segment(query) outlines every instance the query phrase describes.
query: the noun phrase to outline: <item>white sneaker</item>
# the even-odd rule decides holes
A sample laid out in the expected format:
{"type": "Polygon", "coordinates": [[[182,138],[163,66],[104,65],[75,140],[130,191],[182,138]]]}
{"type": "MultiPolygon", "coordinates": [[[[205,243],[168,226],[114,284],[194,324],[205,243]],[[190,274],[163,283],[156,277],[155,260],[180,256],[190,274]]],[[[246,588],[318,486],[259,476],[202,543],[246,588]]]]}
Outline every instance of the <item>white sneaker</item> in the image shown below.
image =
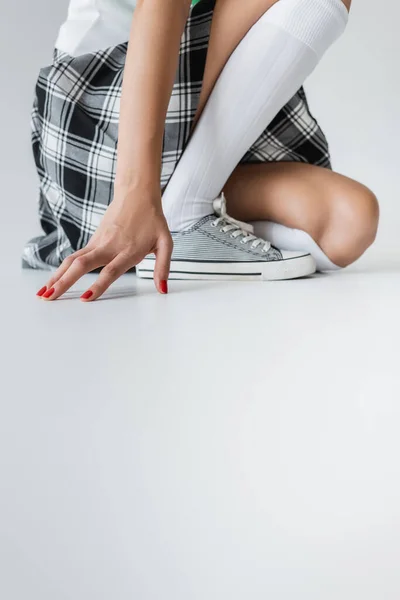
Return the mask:
{"type": "MultiPolygon", "coordinates": [[[[279,250],[266,241],[253,235],[253,229],[251,225],[235,220],[227,215],[224,195],[213,203],[216,214],[203,218],[188,229],[180,232],[171,233],[174,245],[169,279],[262,280],[283,280],[304,277],[316,272],[316,264],[314,258],[308,253],[279,250]]],[[[153,278],[155,263],[155,255],[148,255],[136,268],[137,275],[142,278],[153,278]]]]}

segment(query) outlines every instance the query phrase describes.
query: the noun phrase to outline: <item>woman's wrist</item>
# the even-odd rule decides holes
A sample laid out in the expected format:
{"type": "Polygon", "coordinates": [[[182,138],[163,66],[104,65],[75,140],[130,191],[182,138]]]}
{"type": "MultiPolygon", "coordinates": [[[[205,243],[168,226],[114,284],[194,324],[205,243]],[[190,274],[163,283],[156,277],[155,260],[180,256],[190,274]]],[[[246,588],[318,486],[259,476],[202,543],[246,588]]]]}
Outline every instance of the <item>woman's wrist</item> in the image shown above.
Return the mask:
{"type": "Polygon", "coordinates": [[[116,189],[124,190],[125,189],[151,190],[160,189],[161,159],[157,161],[148,159],[141,164],[127,166],[120,163],[117,166],[117,170],[114,184],[116,189]]]}
{"type": "Polygon", "coordinates": [[[158,175],[157,179],[154,177],[149,179],[140,176],[132,178],[125,178],[121,180],[115,180],[114,187],[114,201],[123,203],[126,202],[137,204],[144,204],[159,210],[161,209],[161,190],[158,175]]]}

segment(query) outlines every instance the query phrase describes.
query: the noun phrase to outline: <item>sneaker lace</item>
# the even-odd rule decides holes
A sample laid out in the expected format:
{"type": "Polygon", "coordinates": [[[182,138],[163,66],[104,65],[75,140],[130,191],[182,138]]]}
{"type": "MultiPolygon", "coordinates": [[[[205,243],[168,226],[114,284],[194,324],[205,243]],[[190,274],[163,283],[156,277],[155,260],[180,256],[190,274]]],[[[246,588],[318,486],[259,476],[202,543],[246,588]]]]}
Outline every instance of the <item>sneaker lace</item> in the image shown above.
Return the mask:
{"type": "Polygon", "coordinates": [[[231,237],[236,239],[240,237],[243,238],[239,241],[244,244],[250,244],[251,248],[254,249],[262,246],[262,251],[267,252],[271,249],[271,244],[265,240],[254,235],[254,229],[250,224],[242,222],[233,218],[227,214],[226,205],[226,200],[224,194],[223,194],[213,202],[213,206],[215,213],[219,216],[210,224],[214,227],[220,226],[220,231],[223,233],[230,233],[231,237]]]}

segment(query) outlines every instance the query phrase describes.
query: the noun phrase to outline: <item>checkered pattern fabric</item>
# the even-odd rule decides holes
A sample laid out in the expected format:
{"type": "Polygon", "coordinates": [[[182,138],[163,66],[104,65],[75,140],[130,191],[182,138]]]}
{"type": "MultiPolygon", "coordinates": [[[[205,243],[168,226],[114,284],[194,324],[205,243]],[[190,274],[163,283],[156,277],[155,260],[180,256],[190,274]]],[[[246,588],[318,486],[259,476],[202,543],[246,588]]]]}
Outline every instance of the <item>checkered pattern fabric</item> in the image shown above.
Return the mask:
{"type": "MultiPolygon", "coordinates": [[[[52,65],[41,70],[38,78],[32,116],[32,139],[34,156],[40,181],[39,214],[43,233],[26,244],[23,255],[23,267],[48,269],[59,266],[64,258],[87,244],[113,197],[113,185],[115,176],[120,99],[127,44],[122,44],[109,49],[76,57],[55,51],[52,65]]],[[[215,0],[203,0],[192,8],[181,43],[178,70],[169,105],[165,126],[161,180],[162,188],[166,186],[187,143],[201,90],[215,0]]],[[[245,164],[276,161],[299,161],[330,168],[328,143],[317,122],[310,113],[304,92],[301,88],[276,117],[242,159],[245,164]]]]}

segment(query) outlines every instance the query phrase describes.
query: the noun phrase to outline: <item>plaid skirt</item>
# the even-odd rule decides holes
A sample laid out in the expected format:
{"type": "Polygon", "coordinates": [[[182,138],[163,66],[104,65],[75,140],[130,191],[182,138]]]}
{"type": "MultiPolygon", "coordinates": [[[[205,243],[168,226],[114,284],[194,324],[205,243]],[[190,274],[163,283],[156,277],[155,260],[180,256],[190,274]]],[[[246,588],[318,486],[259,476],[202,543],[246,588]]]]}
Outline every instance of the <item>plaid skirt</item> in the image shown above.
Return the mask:
{"type": "MultiPolygon", "coordinates": [[[[40,181],[39,198],[39,216],[43,233],[26,244],[23,254],[23,267],[49,269],[59,266],[66,257],[87,244],[113,197],[113,186],[115,177],[121,88],[127,47],[125,43],[108,49],[76,57],[55,50],[53,63],[41,70],[38,78],[32,114],[32,140],[34,157],[40,181]]],[[[166,117],[162,159],[161,188],[165,187],[177,164],[188,140],[202,85],[215,0],[203,0],[192,8],[181,42],[178,69],[166,117]]],[[[316,120],[311,115],[304,90],[300,89],[282,109],[242,159],[241,163],[257,163],[283,161],[297,161],[331,168],[327,141],[316,120]]]]}

